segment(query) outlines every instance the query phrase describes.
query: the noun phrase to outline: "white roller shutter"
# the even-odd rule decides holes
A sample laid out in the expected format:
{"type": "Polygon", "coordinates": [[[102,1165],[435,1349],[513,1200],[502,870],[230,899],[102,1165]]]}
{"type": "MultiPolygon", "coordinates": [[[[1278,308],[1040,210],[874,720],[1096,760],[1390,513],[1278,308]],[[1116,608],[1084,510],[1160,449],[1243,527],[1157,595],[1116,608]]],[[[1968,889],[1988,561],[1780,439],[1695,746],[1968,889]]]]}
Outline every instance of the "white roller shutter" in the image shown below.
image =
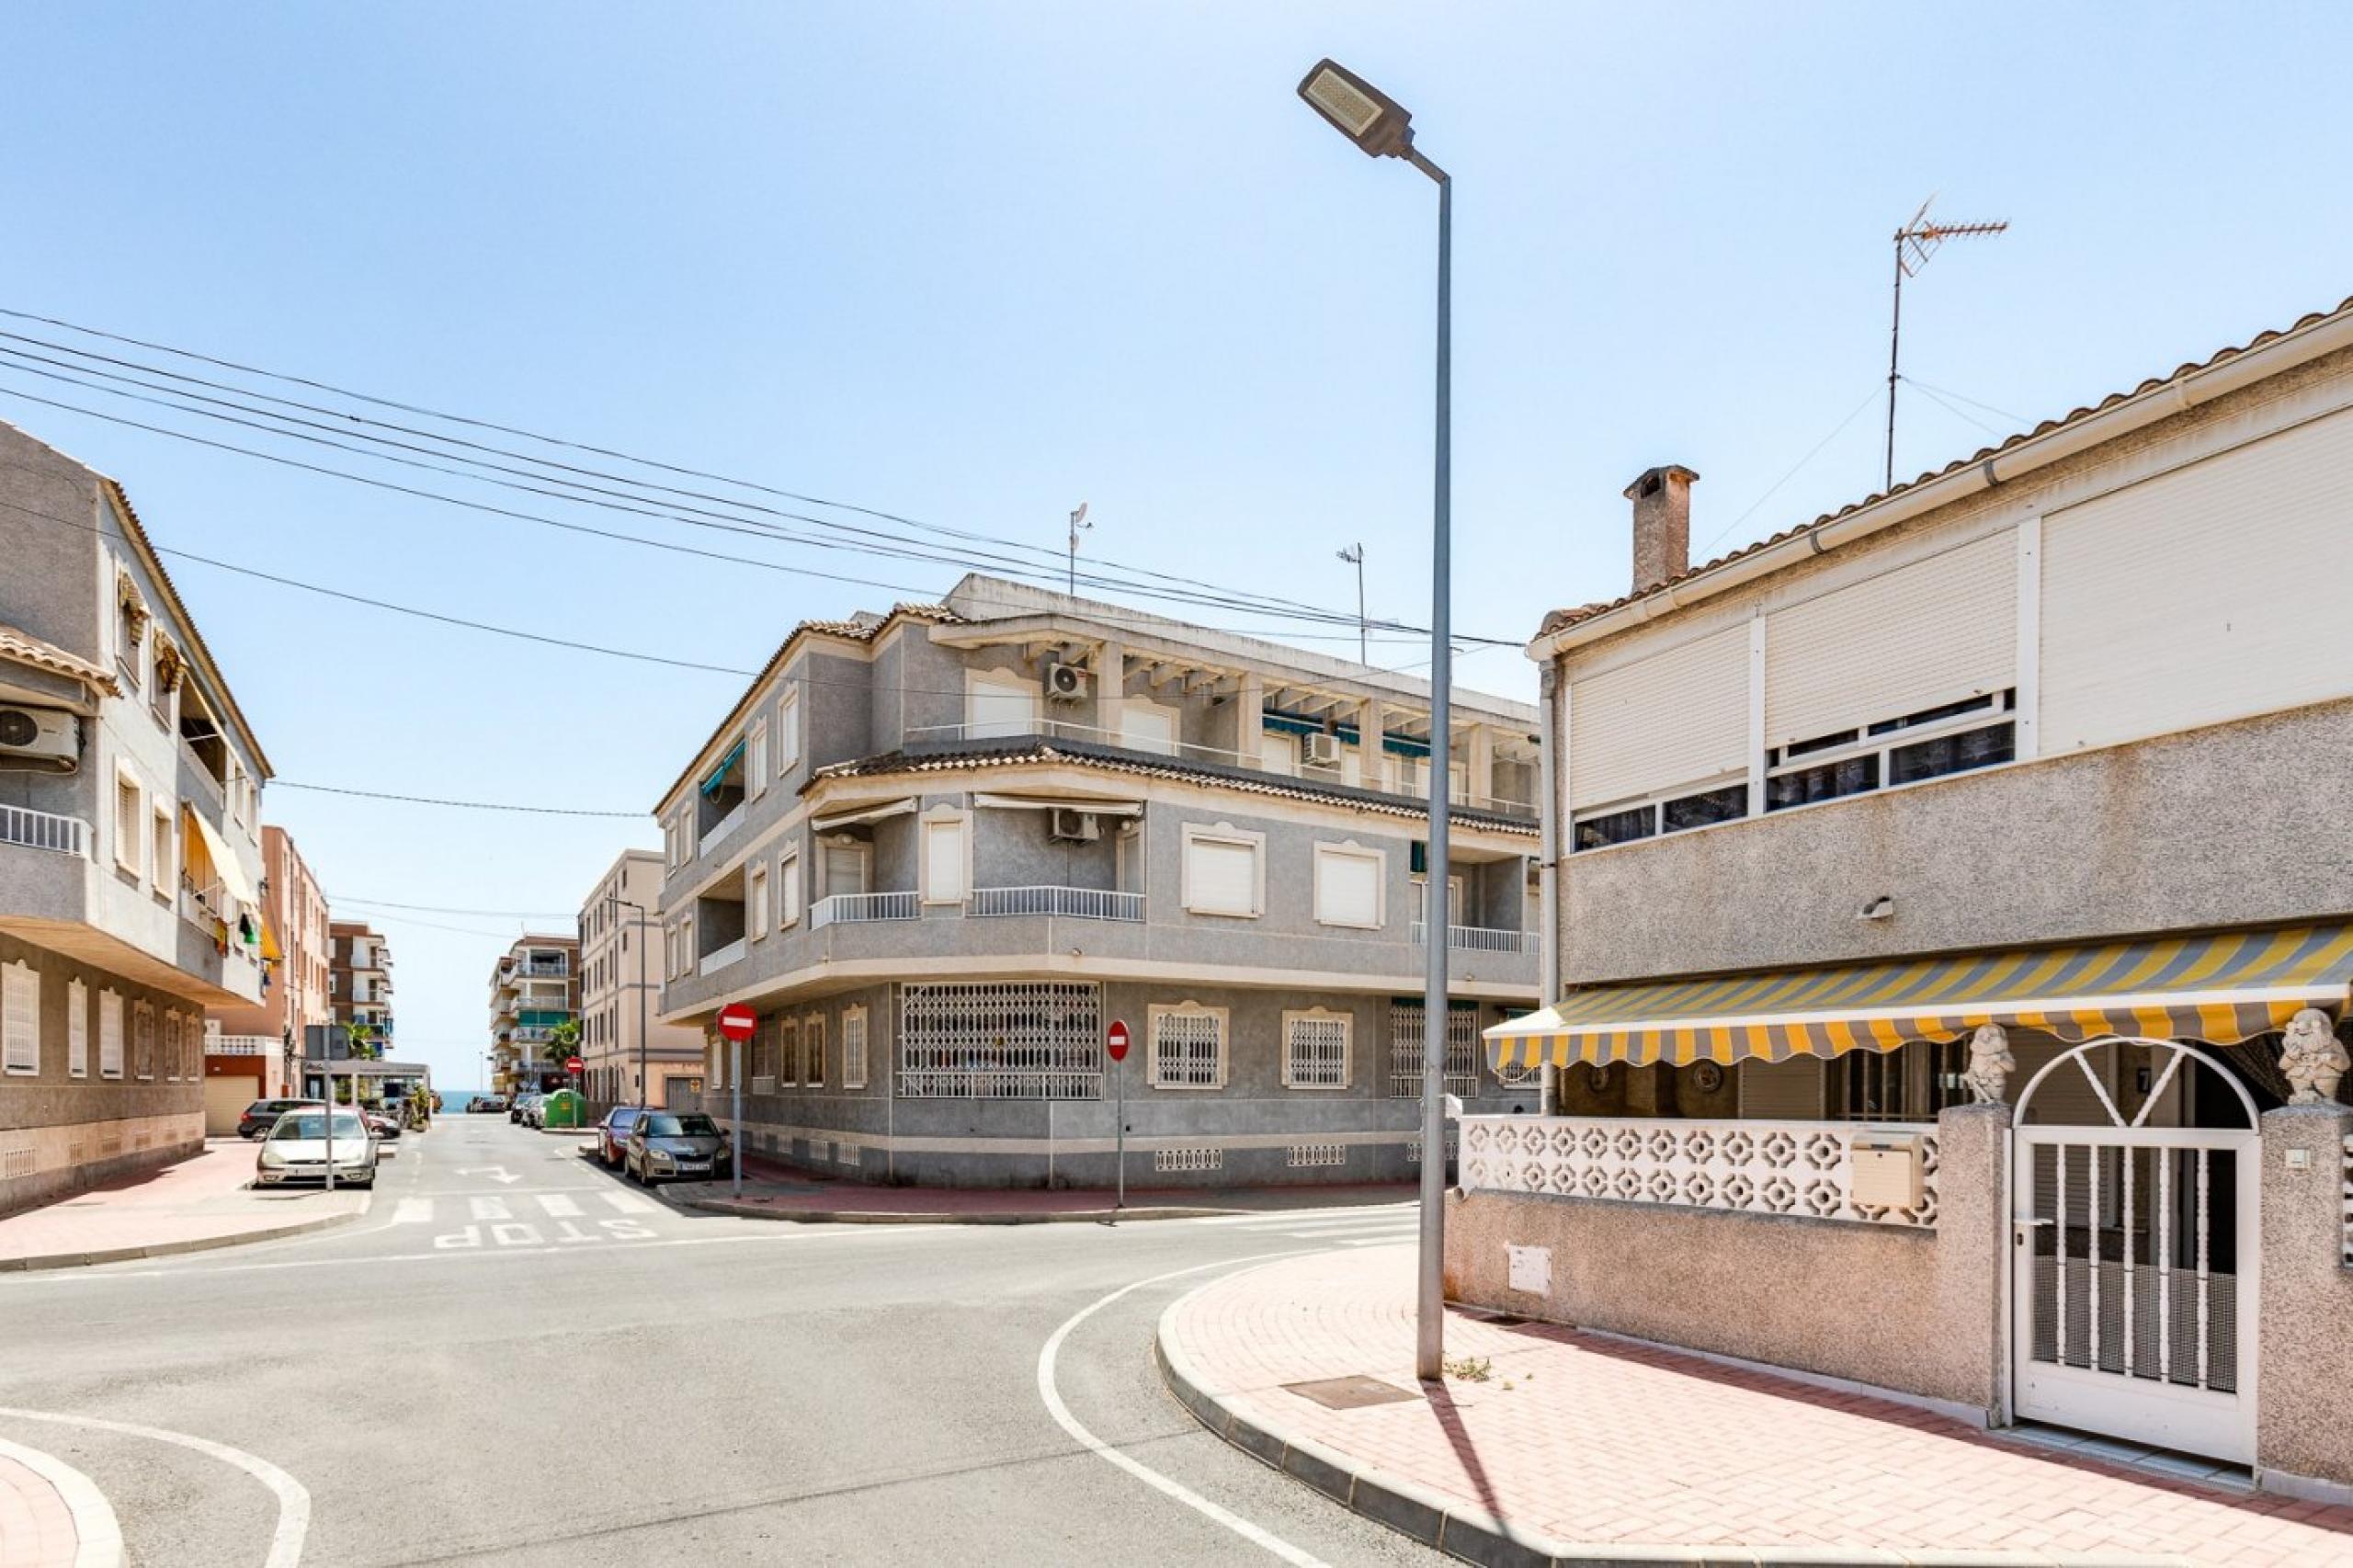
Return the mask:
{"type": "Polygon", "coordinates": [[[1576,809],[1628,799],[1742,770],[1747,756],[1748,628],[1744,622],[1620,667],[1573,680],[1569,710],[1570,803],[1576,809]]]}
{"type": "Polygon", "coordinates": [[[1187,908],[1197,913],[1238,915],[1256,915],[1258,847],[1252,842],[1198,837],[1188,841],[1185,847],[1185,900],[1187,908]]]}
{"type": "Polygon", "coordinates": [[[983,738],[1029,734],[1038,729],[1038,687],[1017,676],[1007,674],[974,675],[969,678],[967,737],[983,738]]]}
{"type": "Polygon", "coordinates": [[[1777,746],[2003,689],[2016,684],[2017,544],[2015,530],[2006,530],[1771,614],[1766,632],[1766,745],[1777,746]]]}
{"type": "Polygon", "coordinates": [[[965,898],[965,822],[960,818],[927,822],[923,824],[925,858],[925,901],[928,903],[960,903],[965,898]]]}
{"type": "Polygon", "coordinates": [[[2330,601],[2353,576],[2353,413],[2341,413],[2046,517],[2043,522],[2040,748],[2044,754],[2155,735],[2353,694],[2353,620],[2330,601]]]}
{"type": "Polygon", "coordinates": [[[1373,928],[1380,924],[1381,862],[1380,856],[1332,846],[1319,846],[1314,858],[1315,919],[1321,924],[1373,928]]]}

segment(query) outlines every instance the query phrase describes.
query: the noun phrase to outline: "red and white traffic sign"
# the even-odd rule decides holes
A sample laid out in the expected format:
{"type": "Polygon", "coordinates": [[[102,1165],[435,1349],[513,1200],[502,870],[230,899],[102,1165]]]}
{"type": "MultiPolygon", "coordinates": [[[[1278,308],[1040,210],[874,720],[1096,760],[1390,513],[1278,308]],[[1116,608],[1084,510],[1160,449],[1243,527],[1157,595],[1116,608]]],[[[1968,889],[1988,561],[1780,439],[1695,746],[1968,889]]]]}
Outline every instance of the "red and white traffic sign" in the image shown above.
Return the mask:
{"type": "Polygon", "coordinates": [[[718,1014],[717,1026],[722,1035],[731,1041],[741,1043],[750,1040],[756,1029],[756,1016],[751,1007],[742,1003],[729,1004],[718,1014]]]}
{"type": "Polygon", "coordinates": [[[1122,1062],[1128,1054],[1131,1041],[1130,1031],[1123,1020],[1114,1019],[1107,1029],[1106,1045],[1107,1055],[1114,1062],[1122,1062]]]}
{"type": "Polygon", "coordinates": [[[583,1059],[577,1056],[573,1056],[567,1059],[565,1065],[567,1073],[576,1076],[585,1070],[585,1062],[583,1059]]]}

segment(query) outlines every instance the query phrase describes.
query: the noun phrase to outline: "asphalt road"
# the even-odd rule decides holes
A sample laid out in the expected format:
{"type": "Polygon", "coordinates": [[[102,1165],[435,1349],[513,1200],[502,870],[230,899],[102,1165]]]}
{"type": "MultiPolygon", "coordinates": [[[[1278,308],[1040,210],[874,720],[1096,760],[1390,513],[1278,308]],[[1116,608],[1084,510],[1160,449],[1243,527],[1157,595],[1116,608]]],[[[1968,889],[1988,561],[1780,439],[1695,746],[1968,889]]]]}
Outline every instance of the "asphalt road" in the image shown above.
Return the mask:
{"type": "Polygon", "coordinates": [[[134,1563],[183,1568],[226,1564],[928,1562],[945,1561],[1053,1564],[1433,1562],[1435,1555],[1343,1510],[1210,1437],[1165,1392],[1149,1356],[1154,1321],[1183,1291],[1267,1256],[1410,1236],[1406,1208],[1202,1221],[1017,1226],[802,1225],[694,1214],[658,1202],[576,1153],[574,1142],[483,1118],[447,1117],[386,1167],[366,1219],[314,1236],[169,1260],[0,1279],[0,1435],[56,1454],[91,1476],[115,1506],[134,1563]],[[1058,1420],[1050,1397],[1082,1431],[1161,1479],[1135,1475],[1058,1420]],[[1069,1328],[1041,1376],[1041,1351],[1074,1316],[1124,1290],[1069,1328]]]}

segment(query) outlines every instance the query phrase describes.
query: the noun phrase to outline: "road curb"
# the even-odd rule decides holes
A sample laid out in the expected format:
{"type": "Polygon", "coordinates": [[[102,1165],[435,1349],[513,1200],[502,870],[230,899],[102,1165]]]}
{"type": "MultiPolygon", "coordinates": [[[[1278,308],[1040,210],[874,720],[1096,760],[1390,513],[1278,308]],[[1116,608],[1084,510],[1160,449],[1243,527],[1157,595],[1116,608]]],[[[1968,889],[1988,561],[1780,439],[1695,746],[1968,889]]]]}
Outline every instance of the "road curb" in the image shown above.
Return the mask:
{"type": "Polygon", "coordinates": [[[1519,1528],[1447,1496],[1306,1439],[1290,1438],[1260,1424],[1207,1388],[1189,1358],[1172,1341],[1171,1325],[1194,1297],[1224,1281],[1217,1279],[1188,1292],[1165,1308],[1155,1328],[1153,1357],[1169,1391],[1211,1434],[1341,1506],[1461,1561],[1498,1568],[1654,1568],[1660,1564],[1741,1565],[1745,1568],[1842,1568],[1846,1565],[1905,1564],[2015,1564],[2058,1562],[2092,1562],[2095,1559],[1923,1551],[1902,1553],[1862,1548],[1647,1546],[1616,1542],[1573,1544],[1519,1528]]]}
{"type": "Polygon", "coordinates": [[[0,1460],[13,1461],[52,1489],[71,1519],[77,1539],[72,1568],[120,1568],[125,1561],[125,1548],[118,1518],[104,1493],[82,1471],[48,1453],[0,1438],[0,1460]]]}
{"type": "Polygon", "coordinates": [[[756,1220],[808,1223],[1008,1225],[1153,1221],[1229,1216],[1257,1211],[1206,1207],[1165,1207],[1060,1211],[1046,1213],[938,1213],[851,1210],[794,1210],[749,1209],[726,1199],[661,1199],[676,1208],[756,1220]]]}
{"type": "Polygon", "coordinates": [[[139,1246],[53,1254],[29,1257],[0,1259],[0,1273],[44,1271],[176,1256],[289,1238],[351,1223],[366,1216],[373,1206],[373,1192],[358,1210],[325,1216],[262,1230],[139,1246]]]}

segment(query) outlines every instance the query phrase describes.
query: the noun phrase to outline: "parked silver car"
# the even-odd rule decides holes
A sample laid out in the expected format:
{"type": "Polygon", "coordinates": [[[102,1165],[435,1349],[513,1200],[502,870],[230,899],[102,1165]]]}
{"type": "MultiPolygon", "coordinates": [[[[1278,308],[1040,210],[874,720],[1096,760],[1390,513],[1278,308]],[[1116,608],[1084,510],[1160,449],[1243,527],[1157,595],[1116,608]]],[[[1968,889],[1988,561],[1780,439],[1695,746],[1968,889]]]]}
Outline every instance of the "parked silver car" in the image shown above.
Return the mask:
{"type": "MultiPolygon", "coordinates": [[[[326,1180],[330,1127],[324,1108],[294,1109],[280,1115],[260,1145],[256,1164],[256,1185],[265,1187],[326,1180]]],[[[331,1129],[335,1179],[338,1185],[364,1188],[373,1187],[378,1165],[377,1142],[358,1112],[346,1108],[335,1111],[331,1129]]]]}
{"type": "Polygon", "coordinates": [[[707,1114],[651,1110],[636,1119],[630,1131],[624,1160],[627,1175],[648,1185],[665,1179],[706,1180],[729,1175],[733,1166],[732,1141],[707,1114]]]}

